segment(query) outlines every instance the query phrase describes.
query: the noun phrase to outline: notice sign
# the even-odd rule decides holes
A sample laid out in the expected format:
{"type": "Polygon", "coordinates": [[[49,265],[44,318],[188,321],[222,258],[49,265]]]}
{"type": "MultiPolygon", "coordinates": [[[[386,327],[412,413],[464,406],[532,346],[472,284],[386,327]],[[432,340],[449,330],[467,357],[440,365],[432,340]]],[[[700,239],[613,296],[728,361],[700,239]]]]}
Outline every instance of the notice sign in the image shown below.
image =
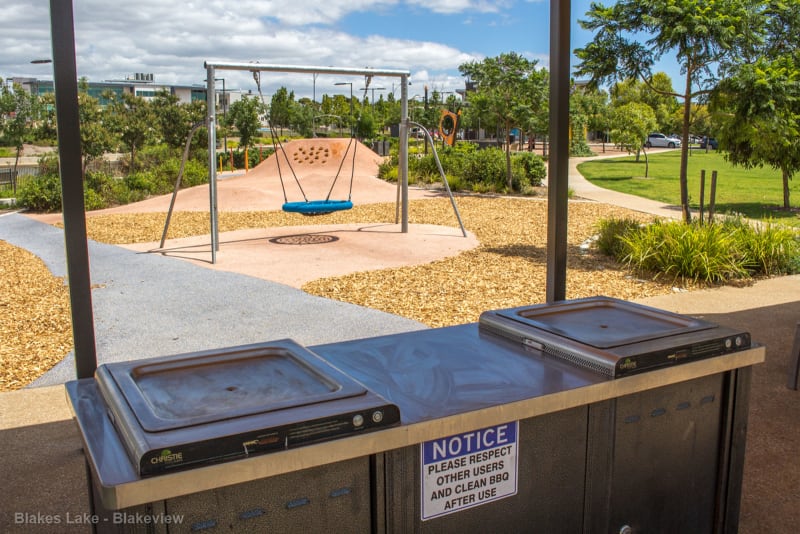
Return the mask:
{"type": "Polygon", "coordinates": [[[517,494],[518,452],[518,422],[512,422],[426,442],[421,447],[422,463],[422,520],[426,520],[483,504],[517,494]]]}

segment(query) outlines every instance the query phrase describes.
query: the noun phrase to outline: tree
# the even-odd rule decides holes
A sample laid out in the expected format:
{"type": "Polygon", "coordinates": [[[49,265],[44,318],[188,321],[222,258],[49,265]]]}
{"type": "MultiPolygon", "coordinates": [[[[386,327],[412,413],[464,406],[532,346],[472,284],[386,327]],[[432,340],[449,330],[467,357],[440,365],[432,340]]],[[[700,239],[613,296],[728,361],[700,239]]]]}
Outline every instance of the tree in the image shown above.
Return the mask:
{"type": "Polygon", "coordinates": [[[103,111],[97,99],[88,94],[88,81],[84,78],[79,81],[78,101],[79,105],[79,118],[81,142],[81,148],[83,159],[83,174],[91,161],[102,158],[104,154],[114,149],[117,142],[106,124],[103,111]]]}
{"type": "Polygon", "coordinates": [[[251,146],[260,129],[260,122],[259,118],[263,111],[263,106],[258,98],[251,97],[249,98],[243,98],[231,104],[227,114],[227,124],[236,128],[239,133],[240,139],[240,146],[245,149],[251,146]]]}
{"type": "Polygon", "coordinates": [[[545,91],[547,76],[536,69],[537,60],[529,60],[514,52],[500,54],[496,57],[465,63],[459,66],[459,71],[475,85],[476,92],[470,95],[470,102],[477,109],[485,109],[494,117],[505,136],[507,188],[513,190],[510,150],[510,137],[512,128],[526,125],[533,111],[542,105],[541,98],[545,91]]]}
{"type": "Polygon", "coordinates": [[[587,143],[587,135],[588,129],[596,125],[596,119],[605,106],[606,94],[595,89],[573,84],[570,96],[570,129],[571,133],[570,146],[570,156],[588,156],[593,155],[587,143]]]}
{"type": "MultiPolygon", "coordinates": [[[[611,98],[614,105],[622,105],[632,102],[644,103],[651,107],[655,115],[657,123],[653,130],[668,133],[675,131],[675,123],[674,116],[680,107],[675,97],[672,82],[668,75],[662,72],[657,72],[652,77],[650,84],[655,90],[651,89],[645,83],[633,78],[620,81],[611,88],[611,98]]],[[[680,121],[677,128],[680,129],[680,121]]]]}
{"type": "MultiPolygon", "coordinates": [[[[656,115],[648,104],[634,102],[630,102],[623,105],[614,107],[611,116],[611,136],[615,143],[630,152],[635,152],[638,156],[649,133],[653,131],[657,123],[656,115]]],[[[649,173],[649,163],[645,151],[645,178],[649,173]]]]}
{"type": "Polygon", "coordinates": [[[593,84],[632,78],[641,79],[652,91],[683,99],[682,140],[680,172],[680,194],[683,217],[686,222],[691,220],[687,180],[689,127],[692,100],[710,93],[716,83],[718,75],[742,57],[752,57],[763,30],[762,0],[621,0],[611,7],[598,3],[592,3],[587,19],[579,22],[584,29],[596,31],[594,40],[585,47],[574,51],[581,62],[575,71],[580,75],[590,75],[593,84]],[[684,80],[684,89],[679,93],[665,92],[654,85],[652,67],[665,54],[672,54],[680,65],[684,80]]]}
{"type": "Polygon", "coordinates": [[[20,85],[15,84],[12,92],[0,78],[0,85],[2,85],[2,93],[0,93],[0,125],[0,129],[6,142],[11,144],[16,150],[13,175],[16,176],[18,164],[25,140],[32,132],[33,97],[26,92],[20,85]]]}
{"type": "Polygon", "coordinates": [[[270,120],[272,127],[277,127],[281,128],[281,135],[283,134],[282,129],[290,127],[291,121],[291,109],[294,102],[294,92],[289,93],[285,87],[280,87],[272,97],[269,108],[270,120]]]}
{"type": "MultiPolygon", "coordinates": [[[[197,117],[190,107],[181,104],[177,96],[166,91],[159,91],[151,102],[151,106],[159,133],[160,140],[172,148],[180,149],[185,145],[187,136],[193,124],[204,119],[204,114],[197,117]]],[[[203,112],[205,108],[204,102],[198,101],[202,106],[203,112]]]]}
{"type": "Polygon", "coordinates": [[[109,127],[118,137],[130,153],[131,173],[135,170],[136,151],[144,146],[154,135],[153,124],[157,121],[151,106],[144,98],[128,93],[122,93],[118,95],[108,93],[109,104],[106,108],[111,117],[107,122],[109,127]]]}
{"type": "Polygon", "coordinates": [[[291,127],[301,135],[305,137],[311,137],[313,133],[314,119],[314,109],[310,104],[310,99],[304,99],[305,101],[292,102],[290,106],[290,121],[291,127]]]}
{"type": "Polygon", "coordinates": [[[358,119],[355,126],[355,134],[358,139],[371,139],[375,137],[376,133],[376,124],[372,113],[368,110],[363,110],[359,115],[358,119]]]}
{"type": "Polygon", "coordinates": [[[797,47],[800,37],[800,12],[796,4],[775,0],[770,5],[766,13],[768,18],[768,37],[761,55],[753,62],[740,65],[730,71],[730,77],[721,83],[712,100],[714,115],[721,124],[716,137],[729,149],[726,156],[731,163],[747,168],[768,165],[781,171],[783,184],[783,209],[790,209],[789,181],[800,169],[800,52],[797,47]]]}

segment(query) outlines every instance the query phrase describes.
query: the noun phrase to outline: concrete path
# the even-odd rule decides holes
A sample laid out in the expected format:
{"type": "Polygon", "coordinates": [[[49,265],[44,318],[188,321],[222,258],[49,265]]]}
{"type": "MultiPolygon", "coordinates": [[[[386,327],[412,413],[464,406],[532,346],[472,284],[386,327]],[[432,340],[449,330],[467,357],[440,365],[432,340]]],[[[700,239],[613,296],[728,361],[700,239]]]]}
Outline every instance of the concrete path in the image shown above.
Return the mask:
{"type": "MultiPolygon", "coordinates": [[[[582,176],[577,168],[581,163],[591,160],[614,158],[621,157],[625,154],[618,154],[605,155],[586,158],[569,158],[569,186],[577,197],[607,204],[620,206],[637,211],[653,214],[663,218],[680,219],[682,215],[680,205],[670,205],[665,203],[601,188],[591,183],[582,176]]],[[[650,153],[662,152],[665,150],[654,150],[650,153]]]]}
{"type": "MultiPolygon", "coordinates": [[[[292,338],[306,346],[426,328],[423,324],[388,313],[314,296],[286,285],[232,272],[218,271],[154,254],[142,254],[119,247],[89,241],[94,316],[98,363],[136,359],[285,338],[292,338]]],[[[0,216],[0,239],[30,251],[42,259],[55,276],[66,276],[63,230],[18,214],[0,216]]],[[[34,382],[33,386],[60,384],[75,378],[74,356],[71,352],[64,360],[34,382]]]]}

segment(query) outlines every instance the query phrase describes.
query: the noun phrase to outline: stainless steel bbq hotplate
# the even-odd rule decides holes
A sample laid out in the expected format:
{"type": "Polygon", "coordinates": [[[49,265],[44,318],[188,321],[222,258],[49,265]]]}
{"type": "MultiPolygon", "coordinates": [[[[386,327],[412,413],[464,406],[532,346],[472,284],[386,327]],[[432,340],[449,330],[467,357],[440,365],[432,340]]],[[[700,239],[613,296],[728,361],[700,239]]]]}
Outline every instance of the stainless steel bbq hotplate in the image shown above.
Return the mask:
{"type": "Polygon", "coordinates": [[[234,459],[340,437],[393,425],[400,422],[399,409],[292,340],[281,340],[266,343],[99,366],[94,377],[107,405],[107,411],[140,475],[150,475],[186,467],[234,459]]]}
{"type": "Polygon", "coordinates": [[[684,362],[750,348],[751,342],[749,333],[725,328],[710,322],[604,296],[582,299],[484,312],[479,321],[481,329],[541,350],[549,355],[614,378],[684,362]]]}

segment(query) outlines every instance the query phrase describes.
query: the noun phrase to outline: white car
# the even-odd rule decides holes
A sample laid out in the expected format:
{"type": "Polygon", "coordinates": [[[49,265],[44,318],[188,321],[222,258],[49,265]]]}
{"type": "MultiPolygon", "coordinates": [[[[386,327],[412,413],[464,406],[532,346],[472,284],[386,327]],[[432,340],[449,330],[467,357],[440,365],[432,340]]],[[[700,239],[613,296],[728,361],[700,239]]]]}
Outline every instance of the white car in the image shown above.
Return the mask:
{"type": "Polygon", "coordinates": [[[671,137],[661,133],[653,133],[649,135],[645,145],[648,148],[656,147],[669,148],[679,148],[681,145],[681,140],[676,137],[671,137]]]}

